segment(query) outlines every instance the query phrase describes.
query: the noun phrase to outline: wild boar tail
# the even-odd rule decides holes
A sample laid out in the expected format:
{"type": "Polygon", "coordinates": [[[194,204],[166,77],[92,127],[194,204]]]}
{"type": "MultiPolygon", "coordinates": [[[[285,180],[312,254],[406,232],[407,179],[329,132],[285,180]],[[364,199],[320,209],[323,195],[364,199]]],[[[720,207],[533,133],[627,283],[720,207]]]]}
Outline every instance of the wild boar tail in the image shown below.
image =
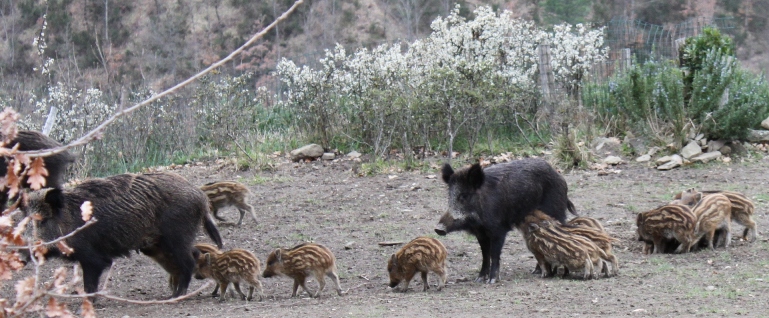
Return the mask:
{"type": "Polygon", "coordinates": [[[219,232],[216,226],[211,218],[210,214],[206,213],[204,220],[204,229],[208,236],[213,240],[217,247],[221,249],[223,246],[222,240],[219,232]]]}
{"type": "Polygon", "coordinates": [[[567,208],[570,212],[571,213],[576,216],[579,216],[576,211],[576,209],[573,203],[568,199],[567,200],[567,208]]]}

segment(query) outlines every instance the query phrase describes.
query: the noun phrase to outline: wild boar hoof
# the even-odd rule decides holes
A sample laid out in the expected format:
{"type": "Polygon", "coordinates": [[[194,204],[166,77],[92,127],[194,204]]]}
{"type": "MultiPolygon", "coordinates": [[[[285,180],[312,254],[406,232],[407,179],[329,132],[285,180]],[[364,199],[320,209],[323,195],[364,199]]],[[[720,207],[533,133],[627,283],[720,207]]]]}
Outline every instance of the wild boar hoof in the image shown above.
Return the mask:
{"type": "Polygon", "coordinates": [[[479,283],[485,283],[487,281],[486,277],[482,276],[480,276],[474,280],[476,281],[474,282],[479,283]]]}
{"type": "Polygon", "coordinates": [[[492,284],[496,283],[496,278],[492,278],[487,281],[488,284],[492,284]]]}
{"type": "Polygon", "coordinates": [[[448,233],[444,230],[440,229],[435,229],[436,234],[437,234],[441,236],[444,236],[448,233]]]}

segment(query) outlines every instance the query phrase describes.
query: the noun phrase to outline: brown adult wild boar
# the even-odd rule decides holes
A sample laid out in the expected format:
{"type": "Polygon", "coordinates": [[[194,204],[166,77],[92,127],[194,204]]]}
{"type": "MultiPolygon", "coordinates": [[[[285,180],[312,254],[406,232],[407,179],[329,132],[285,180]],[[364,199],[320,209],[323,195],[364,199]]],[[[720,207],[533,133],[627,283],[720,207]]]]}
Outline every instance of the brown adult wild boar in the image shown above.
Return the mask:
{"type": "MultiPolygon", "coordinates": [[[[44,166],[48,173],[46,180],[45,188],[62,188],[65,182],[65,173],[69,165],[75,161],[75,157],[69,151],[65,151],[43,158],[44,166]]],[[[18,144],[18,150],[23,151],[49,149],[61,146],[62,145],[49,137],[34,131],[19,131],[14,139],[5,147],[12,148],[18,144]]],[[[0,208],[5,209],[8,199],[8,190],[4,184],[0,192],[0,208]]],[[[7,175],[8,161],[5,157],[1,157],[0,166],[0,178],[7,175]]],[[[27,176],[22,176],[20,182],[20,186],[26,188],[30,185],[27,182],[27,176]]]]}
{"type": "Polygon", "coordinates": [[[440,219],[435,229],[436,234],[443,235],[456,231],[465,231],[475,236],[481,248],[483,260],[477,282],[494,283],[498,279],[501,253],[507,233],[515,226],[523,222],[525,217],[538,209],[562,223],[565,222],[567,209],[576,215],[574,206],[567,196],[567,184],[563,177],[546,161],[539,159],[524,159],[507,163],[494,165],[483,169],[478,163],[455,172],[449,164],[445,164],[442,169],[442,178],[448,186],[448,210],[440,219]]]}
{"type": "Polygon", "coordinates": [[[439,292],[443,288],[446,282],[446,275],[447,269],[445,261],[447,256],[447,252],[445,246],[437,239],[426,237],[418,237],[405,245],[399,250],[393,254],[388,262],[387,268],[390,279],[390,287],[395,288],[403,281],[403,286],[402,291],[406,293],[409,283],[418,271],[421,275],[423,286],[423,291],[427,291],[429,287],[427,278],[429,270],[435,273],[439,276],[438,287],[439,292]]]}
{"type": "MultiPolygon", "coordinates": [[[[123,174],[101,179],[90,179],[72,188],[39,190],[30,194],[28,202],[22,209],[28,214],[37,212],[41,218],[38,222],[39,233],[42,239],[48,241],[69,233],[84,224],[80,207],[86,201],[91,201],[93,208],[92,216],[99,221],[64,240],[75,252],[63,257],[81,263],[84,285],[87,293],[96,292],[100,276],[105,269],[111,266],[114,257],[129,256],[130,251],[138,250],[156,260],[160,259],[168,264],[161,263],[165,269],[172,268],[177,283],[172,297],[177,297],[186,293],[195,265],[193,242],[202,222],[207,234],[218,246],[222,246],[221,237],[209,214],[208,198],[200,189],[179,175],[168,173],[123,174]]],[[[53,248],[48,254],[54,256],[59,255],[53,248]]]]}

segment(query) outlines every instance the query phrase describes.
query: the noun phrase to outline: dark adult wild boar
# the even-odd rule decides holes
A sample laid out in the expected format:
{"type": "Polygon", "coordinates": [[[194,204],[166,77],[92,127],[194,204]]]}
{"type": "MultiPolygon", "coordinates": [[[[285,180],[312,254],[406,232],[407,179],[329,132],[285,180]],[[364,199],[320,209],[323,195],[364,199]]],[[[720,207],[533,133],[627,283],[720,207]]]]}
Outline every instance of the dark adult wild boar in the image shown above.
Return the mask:
{"type": "MultiPolygon", "coordinates": [[[[173,173],[154,173],[149,174],[123,174],[101,179],[88,180],[72,188],[39,190],[30,194],[28,204],[22,208],[27,213],[38,213],[42,218],[38,223],[39,233],[43,240],[48,241],[71,232],[84,224],[80,207],[86,200],[92,203],[92,216],[99,221],[64,240],[74,251],[66,259],[79,262],[82,268],[85,291],[89,293],[96,292],[100,276],[105,269],[111,266],[114,257],[127,256],[134,250],[138,250],[159,262],[171,275],[175,275],[173,298],[186,293],[196,262],[193,255],[198,251],[192,246],[201,222],[209,237],[221,248],[221,238],[209,214],[209,204],[205,193],[182,177],[173,173]]],[[[48,253],[54,255],[60,254],[53,250],[48,253]]]]}
{"type": "MultiPolygon", "coordinates": [[[[67,168],[71,163],[75,161],[75,157],[66,151],[46,157],[44,157],[43,161],[48,174],[46,178],[45,188],[61,188],[65,182],[64,176],[67,168]]],[[[62,146],[51,138],[46,136],[41,133],[33,131],[19,131],[16,136],[6,147],[12,148],[18,143],[18,150],[22,151],[48,149],[62,146]]],[[[3,186],[0,192],[0,208],[5,209],[8,199],[8,189],[3,186]]],[[[4,157],[0,157],[0,177],[6,176],[7,172],[7,159],[4,157]]],[[[21,179],[21,187],[29,187],[26,176],[21,179]]]]}
{"type": "Polygon", "coordinates": [[[448,211],[443,215],[435,229],[436,234],[443,235],[456,231],[465,231],[475,236],[481,248],[483,258],[481,270],[476,281],[493,283],[498,279],[500,256],[507,232],[524,221],[525,217],[538,209],[562,223],[565,222],[567,209],[576,215],[574,207],[567,197],[567,185],[563,177],[545,161],[538,159],[524,159],[508,163],[493,165],[483,170],[478,163],[455,172],[449,164],[443,165],[442,178],[448,185],[448,211]]]}

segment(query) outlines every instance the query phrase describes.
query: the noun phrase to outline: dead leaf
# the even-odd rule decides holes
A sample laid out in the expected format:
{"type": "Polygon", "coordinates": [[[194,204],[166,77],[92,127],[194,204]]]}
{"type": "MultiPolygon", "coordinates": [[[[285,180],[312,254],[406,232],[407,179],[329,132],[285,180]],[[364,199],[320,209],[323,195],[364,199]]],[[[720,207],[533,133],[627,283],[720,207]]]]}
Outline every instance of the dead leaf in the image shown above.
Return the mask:
{"type": "Polygon", "coordinates": [[[38,190],[42,188],[46,185],[46,178],[49,174],[46,168],[45,169],[43,158],[39,157],[33,160],[31,164],[28,168],[27,175],[27,182],[33,190],[38,190]]]}
{"type": "Polygon", "coordinates": [[[93,305],[89,299],[85,297],[81,306],[81,316],[84,318],[96,318],[95,311],[93,305]]]}
{"type": "Polygon", "coordinates": [[[56,243],[56,244],[61,253],[68,256],[74,252],[74,249],[73,249],[66,244],[63,240],[56,243]]]}
{"type": "Polygon", "coordinates": [[[83,221],[87,222],[91,219],[92,215],[92,211],[93,207],[91,201],[86,201],[81,205],[80,210],[81,208],[81,214],[83,221]]]}
{"type": "Polygon", "coordinates": [[[46,307],[46,312],[45,312],[48,317],[72,317],[72,315],[67,309],[65,304],[57,302],[54,297],[50,297],[48,303],[46,307]]]}

